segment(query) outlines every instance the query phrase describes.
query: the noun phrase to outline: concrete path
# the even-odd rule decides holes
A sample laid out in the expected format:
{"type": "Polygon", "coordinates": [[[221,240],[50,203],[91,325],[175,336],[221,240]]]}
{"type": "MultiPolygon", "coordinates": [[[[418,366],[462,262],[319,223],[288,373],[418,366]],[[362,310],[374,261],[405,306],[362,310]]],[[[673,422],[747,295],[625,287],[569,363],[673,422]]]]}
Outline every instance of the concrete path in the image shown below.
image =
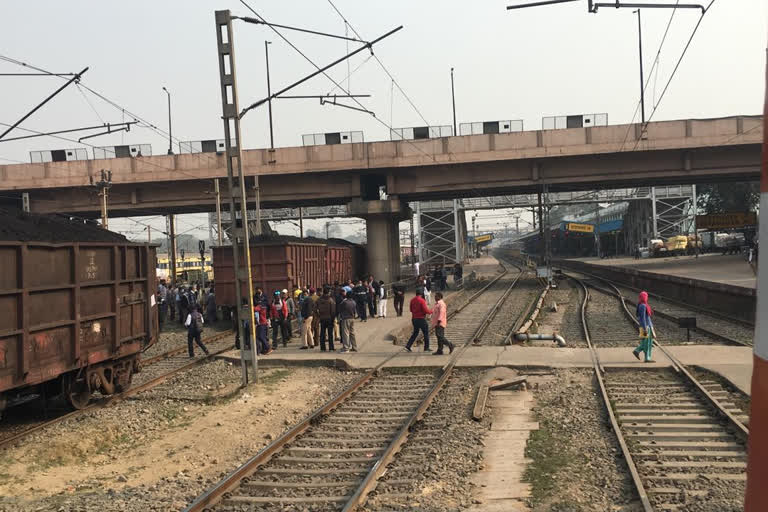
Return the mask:
{"type": "MultiPolygon", "coordinates": [[[[321,353],[317,348],[313,350],[282,349],[259,360],[259,364],[267,366],[289,366],[293,365],[326,366],[354,369],[372,368],[380,363],[383,358],[397,352],[397,356],[387,363],[386,367],[409,367],[426,366],[441,367],[449,361],[449,355],[435,356],[431,353],[415,350],[411,353],[406,352],[403,348],[383,339],[368,338],[360,352],[343,354],[333,353],[321,353]]],[[[456,363],[460,367],[487,367],[505,366],[513,368],[588,368],[592,366],[589,350],[584,348],[528,347],[514,346],[469,347],[456,363]]],[[[717,373],[725,378],[746,394],[750,394],[753,355],[751,347],[709,346],[672,346],[667,349],[686,366],[697,366],[717,373]]],[[[598,348],[598,356],[604,367],[658,368],[671,366],[671,362],[659,349],[653,350],[654,363],[643,363],[634,358],[631,348],[598,348]]],[[[239,362],[239,351],[233,351],[220,356],[234,362],[239,362]]],[[[359,324],[371,332],[377,332],[376,321],[359,324]]],[[[379,321],[383,326],[389,319],[379,321]]]]}
{"type": "Polygon", "coordinates": [[[718,253],[703,254],[696,258],[692,256],[684,256],[665,258],[653,258],[637,260],[633,258],[615,258],[599,259],[595,257],[573,259],[596,265],[604,265],[630,267],[637,270],[715,282],[750,288],[756,288],[756,278],[755,274],[750,266],[741,255],[730,255],[724,256],[718,253]]]}
{"type": "Polygon", "coordinates": [[[473,476],[473,481],[479,487],[475,499],[481,503],[471,508],[469,512],[525,512],[529,510],[524,501],[530,494],[530,484],[522,482],[525,471],[530,460],[525,458],[525,449],[530,432],[539,428],[538,422],[533,421],[531,410],[534,395],[527,391],[491,391],[490,396],[490,412],[493,417],[491,427],[484,439],[485,446],[483,450],[484,468],[473,476]]]}

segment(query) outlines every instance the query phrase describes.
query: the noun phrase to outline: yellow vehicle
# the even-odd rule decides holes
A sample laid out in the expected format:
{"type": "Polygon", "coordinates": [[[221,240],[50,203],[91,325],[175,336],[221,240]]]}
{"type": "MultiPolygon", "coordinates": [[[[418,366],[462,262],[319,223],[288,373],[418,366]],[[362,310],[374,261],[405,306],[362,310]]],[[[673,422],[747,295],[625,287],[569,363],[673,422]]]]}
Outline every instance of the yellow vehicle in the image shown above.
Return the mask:
{"type": "Polygon", "coordinates": [[[683,235],[679,235],[677,236],[673,236],[667,239],[665,243],[665,247],[667,250],[667,254],[678,255],[685,254],[688,246],[688,237],[683,235]]]}
{"type": "MultiPolygon", "coordinates": [[[[194,281],[202,281],[202,272],[205,272],[205,280],[209,281],[213,279],[213,273],[212,262],[210,258],[206,256],[204,270],[201,265],[201,260],[199,256],[196,257],[187,257],[183,260],[177,257],[176,262],[176,279],[189,282],[194,281]]],[[[167,257],[158,257],[156,273],[158,279],[168,279],[170,275],[170,259],[167,257]]]]}

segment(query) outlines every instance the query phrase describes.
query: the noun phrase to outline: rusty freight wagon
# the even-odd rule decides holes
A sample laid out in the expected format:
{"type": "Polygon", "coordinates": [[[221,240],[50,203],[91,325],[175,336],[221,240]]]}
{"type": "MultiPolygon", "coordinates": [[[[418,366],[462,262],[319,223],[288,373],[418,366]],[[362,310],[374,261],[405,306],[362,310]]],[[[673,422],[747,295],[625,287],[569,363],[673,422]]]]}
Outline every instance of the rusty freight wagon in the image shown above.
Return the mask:
{"type": "MultiPolygon", "coordinates": [[[[360,276],[360,266],[364,259],[364,251],[359,246],[341,241],[333,241],[327,244],[325,240],[307,242],[292,238],[289,240],[283,239],[252,242],[250,248],[253,288],[260,286],[267,293],[284,289],[291,290],[293,286],[317,286],[338,281],[342,282],[360,276]]],[[[213,247],[213,265],[216,287],[216,299],[218,304],[231,307],[235,305],[234,271],[231,246],[213,247]]],[[[243,288],[243,297],[247,296],[247,290],[243,288]]]]}
{"type": "Polygon", "coordinates": [[[107,395],[129,387],[132,375],[137,369],[141,351],[156,341],[158,334],[157,307],[155,303],[155,248],[144,244],[130,243],[123,237],[94,226],[77,225],[73,230],[67,222],[26,222],[26,216],[10,216],[0,214],[0,277],[0,410],[32,394],[47,396],[61,394],[76,408],[84,407],[95,390],[107,395]],[[86,241],[66,241],[67,237],[86,241]]]}

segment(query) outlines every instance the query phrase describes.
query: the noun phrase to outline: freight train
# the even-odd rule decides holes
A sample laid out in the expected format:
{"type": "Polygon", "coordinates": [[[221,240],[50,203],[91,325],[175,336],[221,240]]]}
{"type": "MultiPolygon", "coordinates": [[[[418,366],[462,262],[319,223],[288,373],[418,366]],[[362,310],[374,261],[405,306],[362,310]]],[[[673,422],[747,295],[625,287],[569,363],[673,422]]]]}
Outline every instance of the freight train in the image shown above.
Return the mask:
{"type": "Polygon", "coordinates": [[[75,408],[85,408],[93,392],[111,394],[126,389],[139,366],[140,354],[157,340],[158,332],[154,247],[130,242],[122,236],[91,225],[76,223],[60,217],[41,217],[0,209],[0,354],[0,410],[35,396],[51,397],[60,394],[75,408]]]}
{"type": "MultiPolygon", "coordinates": [[[[333,239],[305,239],[283,236],[253,237],[250,247],[252,282],[254,287],[260,287],[267,293],[282,289],[292,290],[294,286],[306,286],[315,287],[364,277],[366,256],[364,247],[343,240],[333,239]]],[[[213,265],[216,287],[216,300],[219,305],[230,308],[236,306],[234,279],[234,266],[231,246],[213,247],[213,265]]],[[[242,296],[247,298],[247,291],[244,286],[242,296]]]]}

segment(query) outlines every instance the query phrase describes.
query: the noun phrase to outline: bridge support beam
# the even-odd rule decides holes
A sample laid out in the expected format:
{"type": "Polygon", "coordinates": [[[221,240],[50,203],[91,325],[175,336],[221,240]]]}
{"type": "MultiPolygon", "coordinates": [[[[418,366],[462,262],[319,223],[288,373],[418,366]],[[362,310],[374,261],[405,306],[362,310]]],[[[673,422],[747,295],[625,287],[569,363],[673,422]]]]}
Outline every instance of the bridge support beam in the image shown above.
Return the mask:
{"type": "Polygon", "coordinates": [[[362,218],[366,221],[367,239],[367,264],[368,272],[378,280],[383,280],[388,283],[398,280],[400,276],[400,255],[399,222],[408,219],[411,215],[411,211],[407,204],[397,199],[375,200],[365,201],[358,198],[348,204],[347,208],[350,215],[362,218]]]}

